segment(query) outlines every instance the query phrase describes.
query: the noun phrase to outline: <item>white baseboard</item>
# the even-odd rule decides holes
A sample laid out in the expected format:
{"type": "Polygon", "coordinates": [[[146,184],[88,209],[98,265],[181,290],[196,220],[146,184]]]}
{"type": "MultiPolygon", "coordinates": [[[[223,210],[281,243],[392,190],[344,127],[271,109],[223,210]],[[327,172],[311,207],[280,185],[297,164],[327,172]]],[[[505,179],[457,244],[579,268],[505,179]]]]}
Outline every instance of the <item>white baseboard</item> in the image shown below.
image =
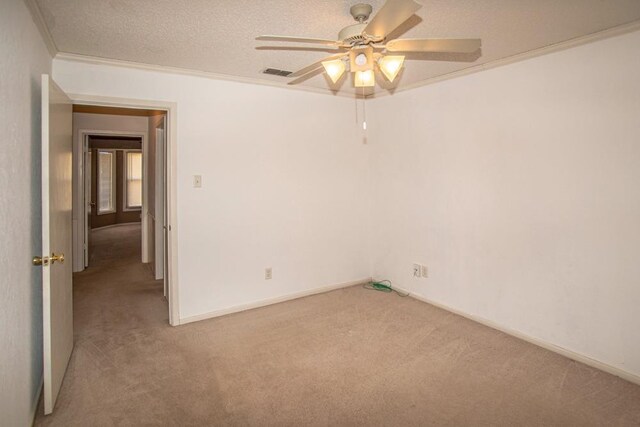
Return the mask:
{"type": "Polygon", "coordinates": [[[464,312],[437,302],[418,294],[396,286],[394,288],[404,293],[408,293],[410,297],[425,303],[432,305],[502,332],[509,335],[523,340],[576,361],[616,376],[633,383],[640,385],[640,376],[591,358],[582,354],[561,347],[556,345],[509,328],[486,319],[470,314],[464,312]]]}
{"type": "Polygon", "coordinates": [[[329,285],[289,294],[257,301],[217,310],[203,314],[181,318],[179,324],[181,325],[198,321],[222,316],[247,310],[266,306],[304,297],[361,284],[371,281],[370,277],[353,281],[345,282],[337,284],[329,285]]]}
{"type": "Polygon", "coordinates": [[[35,422],[40,400],[42,396],[44,383],[44,378],[42,375],[39,385],[38,390],[36,393],[34,401],[32,403],[31,414],[32,426],[35,425],[35,422]]]}

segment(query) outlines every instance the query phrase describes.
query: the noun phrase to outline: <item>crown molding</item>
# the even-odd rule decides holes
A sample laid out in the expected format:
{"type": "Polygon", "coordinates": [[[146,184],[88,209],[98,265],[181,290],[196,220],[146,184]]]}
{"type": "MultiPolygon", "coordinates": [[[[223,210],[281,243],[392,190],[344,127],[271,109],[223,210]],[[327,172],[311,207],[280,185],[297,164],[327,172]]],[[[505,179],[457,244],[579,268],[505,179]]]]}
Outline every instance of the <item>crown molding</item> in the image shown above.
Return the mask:
{"type": "Polygon", "coordinates": [[[640,19],[629,23],[614,27],[594,33],[578,37],[532,50],[510,56],[485,63],[473,66],[449,73],[437,76],[405,86],[397,88],[394,92],[388,91],[376,93],[367,97],[369,99],[381,98],[402,92],[437,83],[443,81],[464,76],[486,70],[503,66],[575,47],[589,43],[625,34],[640,30],[640,19]]]}
{"type": "Polygon", "coordinates": [[[217,80],[229,81],[239,83],[276,87],[298,91],[302,91],[326,95],[352,98],[353,94],[348,93],[334,92],[328,89],[303,86],[295,86],[289,85],[285,82],[281,83],[273,81],[255,78],[242,77],[197,70],[167,66],[113,59],[62,52],[58,52],[55,56],[55,59],[97,65],[102,65],[166,73],[171,74],[185,75],[217,80]]]}
{"type": "Polygon", "coordinates": [[[32,18],[37,27],[46,46],[52,58],[56,56],[59,51],[51,34],[46,24],[40,8],[35,0],[23,0],[29,10],[32,16],[32,18]]]}

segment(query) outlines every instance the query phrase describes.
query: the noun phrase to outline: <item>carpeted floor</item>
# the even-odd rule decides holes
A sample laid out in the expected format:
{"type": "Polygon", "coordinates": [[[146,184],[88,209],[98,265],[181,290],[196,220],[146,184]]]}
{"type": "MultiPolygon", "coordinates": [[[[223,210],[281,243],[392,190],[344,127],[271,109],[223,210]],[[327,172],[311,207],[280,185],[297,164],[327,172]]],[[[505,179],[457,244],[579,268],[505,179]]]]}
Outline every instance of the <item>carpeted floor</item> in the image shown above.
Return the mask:
{"type": "Polygon", "coordinates": [[[109,228],[94,233],[93,266],[74,278],[75,347],[54,415],[37,417],[36,425],[78,426],[143,425],[191,426],[218,425],[294,426],[351,425],[415,426],[420,425],[492,425],[513,426],[530,425],[585,426],[640,425],[640,387],[416,300],[353,287],[175,328],[168,326],[167,306],[162,296],[162,286],[139,261],[140,225],[109,228]]]}

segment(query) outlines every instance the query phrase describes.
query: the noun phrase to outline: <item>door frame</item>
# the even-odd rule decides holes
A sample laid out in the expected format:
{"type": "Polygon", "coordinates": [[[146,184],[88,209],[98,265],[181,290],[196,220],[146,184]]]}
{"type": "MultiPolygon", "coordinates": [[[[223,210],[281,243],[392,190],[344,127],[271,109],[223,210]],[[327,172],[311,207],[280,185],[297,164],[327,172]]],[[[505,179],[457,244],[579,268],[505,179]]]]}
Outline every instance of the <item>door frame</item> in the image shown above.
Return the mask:
{"type": "MultiPolygon", "coordinates": [[[[169,324],[175,326],[180,325],[178,267],[178,238],[177,163],[177,103],[173,102],[102,96],[69,93],[68,95],[73,104],[142,109],[161,110],[166,112],[165,132],[166,152],[166,167],[165,174],[167,182],[166,195],[167,218],[165,220],[167,224],[167,257],[166,274],[168,293],[167,297],[169,309],[169,324]]],[[[83,168],[77,182],[84,183],[83,168]]],[[[149,150],[145,150],[143,156],[147,158],[146,154],[149,150]]],[[[143,233],[146,228],[142,225],[143,233]]],[[[142,143],[149,140],[145,138],[142,143]]]]}
{"type": "MultiPolygon", "coordinates": [[[[88,140],[90,136],[136,137],[142,139],[143,167],[143,183],[146,183],[148,178],[148,169],[146,159],[148,148],[148,132],[141,132],[110,130],[78,129],[77,137],[80,142],[82,151],[82,159],[78,156],[80,160],[80,174],[77,178],[76,182],[79,187],[78,196],[83,198],[83,209],[82,216],[77,218],[77,224],[73,227],[77,229],[76,240],[73,244],[82,249],[82,257],[78,256],[74,261],[74,272],[82,271],[88,265],[87,253],[88,255],[88,226],[86,218],[89,213],[86,197],[86,187],[87,183],[90,178],[83,172],[87,170],[86,163],[86,153],[88,150],[88,140]]],[[[148,219],[147,214],[148,210],[147,195],[143,184],[142,204],[141,213],[142,241],[141,261],[145,263],[149,262],[150,256],[149,239],[146,231],[148,219]]],[[[120,189],[117,189],[117,197],[120,197],[120,189]]]]}

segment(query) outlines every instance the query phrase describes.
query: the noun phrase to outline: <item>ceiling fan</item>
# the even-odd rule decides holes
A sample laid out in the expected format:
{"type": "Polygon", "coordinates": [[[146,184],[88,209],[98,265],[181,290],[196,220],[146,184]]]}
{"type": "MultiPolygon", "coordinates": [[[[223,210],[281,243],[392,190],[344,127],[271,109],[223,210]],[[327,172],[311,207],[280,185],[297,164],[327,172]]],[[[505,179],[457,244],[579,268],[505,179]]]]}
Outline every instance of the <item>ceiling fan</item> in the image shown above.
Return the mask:
{"type": "MultiPolygon", "coordinates": [[[[354,74],[354,87],[375,87],[375,70],[379,70],[390,82],[394,81],[403,66],[405,57],[402,53],[420,52],[455,53],[474,53],[481,47],[481,39],[388,39],[388,35],[412,16],[422,5],[413,0],[388,0],[370,21],[372,6],[368,4],[356,4],[350,8],[350,13],[358,23],[343,28],[338,35],[338,40],[270,35],[261,35],[255,40],[264,41],[292,42],[316,44],[334,48],[339,52],[292,73],[288,77],[299,77],[288,84],[296,84],[317,73],[323,69],[335,85],[348,69],[354,74]]],[[[289,47],[295,51],[301,48],[289,47]]],[[[282,47],[285,51],[288,47],[282,47]]]]}

